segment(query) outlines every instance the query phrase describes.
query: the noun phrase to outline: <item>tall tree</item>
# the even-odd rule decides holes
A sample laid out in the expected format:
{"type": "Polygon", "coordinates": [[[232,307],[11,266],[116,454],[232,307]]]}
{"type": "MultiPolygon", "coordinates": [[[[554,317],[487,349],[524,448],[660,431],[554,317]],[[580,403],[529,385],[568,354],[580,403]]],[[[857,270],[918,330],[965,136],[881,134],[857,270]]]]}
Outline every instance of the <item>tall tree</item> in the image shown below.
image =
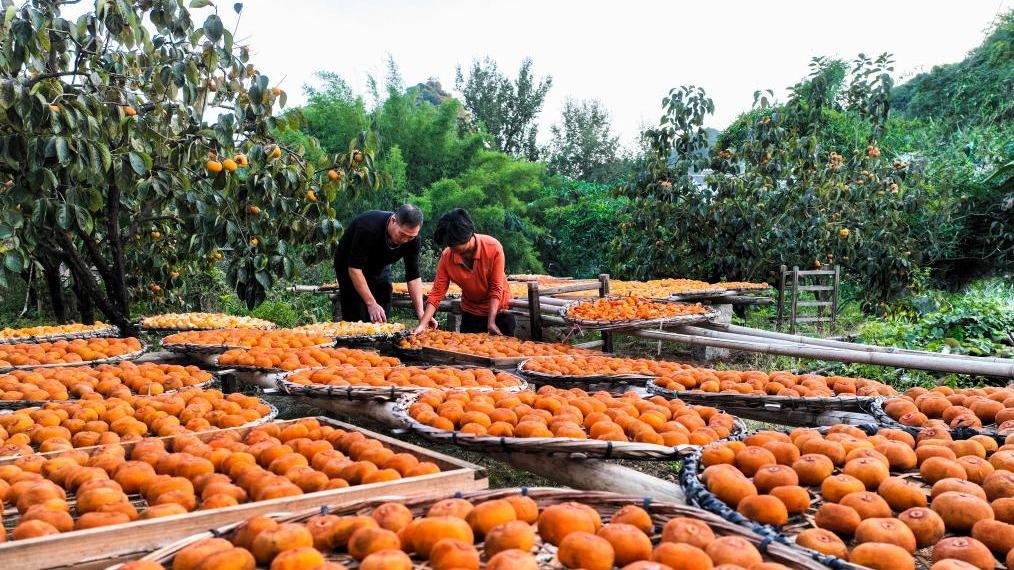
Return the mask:
{"type": "Polygon", "coordinates": [[[134,329],[130,306],[140,297],[165,299],[185,284],[182,274],[197,272],[221,261],[227,268],[227,280],[249,307],[258,304],[279,276],[292,277],[297,255],[316,262],[333,248],[342,233],[332,205],[341,190],[378,185],[365,135],[357,136],[345,153],[307,161],[301,149],[277,144],[274,133],[299,126],[299,114],[277,115],[287,96],[249,62],[249,47],[237,45],[210,2],[197,0],[189,5],[205,11],[203,25],[195,25],[192,13],[179,2],[95,2],[95,9],[70,20],[62,16],[60,0],[30,0],[18,7],[8,4],[0,30],[0,243],[3,252],[0,286],[32,265],[68,268],[86,320],[93,306],[108,320],[129,332],[134,329]]]}
{"type": "Polygon", "coordinates": [[[612,134],[608,110],[597,100],[576,100],[569,98],[565,101],[560,123],[551,126],[552,138],[546,152],[548,169],[552,173],[580,180],[602,182],[610,180],[616,173],[609,168],[617,164],[618,137],[612,134]]]}
{"type": "Polygon", "coordinates": [[[552,83],[552,76],[537,79],[532,72],[532,61],[529,57],[522,61],[516,80],[511,80],[500,71],[495,61],[487,57],[481,61],[474,59],[466,77],[458,65],[456,76],[456,89],[463,94],[465,107],[494,139],[499,150],[518,158],[538,160],[538,149],[536,143],[537,128],[536,121],[552,83]]]}

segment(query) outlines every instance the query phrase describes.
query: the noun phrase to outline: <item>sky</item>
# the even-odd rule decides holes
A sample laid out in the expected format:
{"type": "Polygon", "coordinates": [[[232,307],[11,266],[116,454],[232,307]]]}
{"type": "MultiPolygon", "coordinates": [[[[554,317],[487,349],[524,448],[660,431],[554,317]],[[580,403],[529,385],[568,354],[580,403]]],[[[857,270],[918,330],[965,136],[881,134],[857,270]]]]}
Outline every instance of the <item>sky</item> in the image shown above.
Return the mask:
{"type": "MultiPolygon", "coordinates": [[[[599,99],[611,113],[614,130],[625,144],[632,144],[643,126],[657,123],[663,97],[674,87],[689,84],[703,86],[717,107],[707,126],[721,129],[751,106],[755,90],[771,88],[780,93],[806,75],[809,59],[819,55],[852,59],[860,52],[873,55],[886,51],[894,53],[896,78],[902,80],[939,64],[957,62],[982,41],[997,16],[1011,8],[1011,0],[916,1],[853,0],[849,2],[789,1],[680,1],[629,0],[622,2],[553,0],[471,1],[441,0],[246,0],[236,34],[237,40],[250,44],[255,67],[288,92],[290,105],[304,102],[303,85],[314,82],[315,71],[333,71],[343,76],[356,91],[365,94],[368,74],[383,78],[388,54],[395,59],[407,86],[436,77],[448,91],[453,91],[456,65],[467,66],[475,58],[490,56],[511,76],[525,57],[533,58],[536,75],[552,75],[553,84],[540,117],[540,142],[545,142],[566,98],[599,99]]],[[[231,2],[220,1],[220,14],[230,30],[236,19],[231,2]]],[[[195,11],[196,24],[202,23],[206,9],[195,11]]]]}

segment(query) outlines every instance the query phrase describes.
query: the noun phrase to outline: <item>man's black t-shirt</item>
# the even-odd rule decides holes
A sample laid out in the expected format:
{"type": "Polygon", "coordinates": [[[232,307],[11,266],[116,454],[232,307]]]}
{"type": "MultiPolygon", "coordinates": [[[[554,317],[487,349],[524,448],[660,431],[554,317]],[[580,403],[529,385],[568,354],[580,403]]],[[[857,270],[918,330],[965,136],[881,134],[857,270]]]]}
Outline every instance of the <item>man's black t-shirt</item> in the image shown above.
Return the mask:
{"type": "Polygon", "coordinates": [[[386,229],[393,212],[372,210],[362,213],[352,220],[339,242],[335,258],[336,277],[341,281],[349,280],[348,268],[361,269],[368,281],[389,281],[389,266],[404,257],[405,263],[405,280],[410,281],[420,277],[419,267],[420,237],[396,247],[389,246],[386,229]]]}

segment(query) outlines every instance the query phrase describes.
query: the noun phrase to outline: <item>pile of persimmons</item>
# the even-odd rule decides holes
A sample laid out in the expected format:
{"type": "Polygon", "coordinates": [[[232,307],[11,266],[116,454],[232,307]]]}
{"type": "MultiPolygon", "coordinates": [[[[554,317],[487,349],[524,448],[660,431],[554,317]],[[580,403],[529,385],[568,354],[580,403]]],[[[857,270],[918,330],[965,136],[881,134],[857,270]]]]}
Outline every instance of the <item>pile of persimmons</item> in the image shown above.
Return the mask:
{"type": "Polygon", "coordinates": [[[685,405],[682,401],[655,397],[646,400],[633,391],[618,397],[605,392],[590,394],[577,388],[565,390],[544,386],[537,391],[511,392],[447,391],[433,390],[422,393],[409,409],[409,414],[418,422],[437,429],[483,436],[534,438],[563,437],[621,442],[635,442],[671,446],[686,444],[704,445],[729,436],[734,426],[734,417],[710,407],[685,405]]]}
{"type": "Polygon", "coordinates": [[[926,554],[942,569],[973,568],[991,570],[999,563],[1014,561],[1014,436],[1001,446],[994,438],[980,434],[966,440],[953,440],[947,430],[938,428],[923,430],[917,438],[902,430],[883,429],[871,436],[855,426],[835,425],[824,432],[800,427],[788,434],[761,430],[742,441],[717,442],[701,450],[702,480],[713,495],[749,519],[793,533],[796,544],[844,560],[877,569],[914,569],[917,550],[930,549],[926,554]]]}
{"type": "Polygon", "coordinates": [[[414,455],[396,452],[358,432],[348,432],[325,425],[312,418],[293,422],[267,424],[249,429],[244,436],[237,431],[219,432],[206,442],[192,434],[182,434],[170,440],[149,438],[129,444],[112,444],[89,450],[73,450],[56,456],[28,455],[0,466],[0,506],[14,506],[20,515],[9,539],[18,540],[145,519],[182,514],[199,509],[210,509],[307,493],[439,472],[437,464],[419,461],[414,455]],[[145,500],[141,507],[131,498],[139,495],[145,500]]]}
{"type": "Polygon", "coordinates": [[[485,368],[419,367],[381,367],[334,366],[315,370],[306,370],[290,375],[287,380],[296,384],[309,385],[313,384],[344,387],[398,387],[421,388],[496,388],[500,389],[516,387],[521,384],[518,378],[505,372],[498,372],[485,368]]]}
{"type": "MultiPolygon", "coordinates": [[[[691,517],[673,517],[657,530],[650,514],[637,505],[627,505],[607,516],[582,502],[563,502],[542,506],[530,497],[519,494],[474,503],[462,498],[447,498],[415,511],[400,502],[382,503],[367,514],[343,516],[322,514],[301,522],[282,523],[267,517],[251,518],[227,537],[200,540],[179,550],[172,563],[173,570],[204,570],[264,567],[273,570],[342,570],[356,564],[360,570],[411,570],[417,560],[436,570],[537,570],[542,567],[532,551],[546,544],[555,546],[555,558],[563,567],[590,570],[610,570],[617,567],[627,570],[708,569],[713,567],[775,570],[786,567],[768,561],[752,543],[740,536],[718,534],[706,521],[691,517]]],[[[166,568],[156,562],[139,561],[126,564],[122,570],[157,570],[166,568]]]]}
{"type": "Polygon", "coordinates": [[[29,366],[74,364],[121,356],[140,351],[143,347],[137,338],[90,338],[34,343],[0,344],[0,369],[16,366],[29,366]]]}

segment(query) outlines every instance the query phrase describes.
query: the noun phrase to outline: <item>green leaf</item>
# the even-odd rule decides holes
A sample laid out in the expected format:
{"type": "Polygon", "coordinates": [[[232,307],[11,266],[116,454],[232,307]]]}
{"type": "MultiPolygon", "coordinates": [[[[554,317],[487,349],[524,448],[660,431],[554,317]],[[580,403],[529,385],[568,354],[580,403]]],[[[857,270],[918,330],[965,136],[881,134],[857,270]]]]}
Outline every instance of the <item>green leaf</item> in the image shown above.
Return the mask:
{"type": "Polygon", "coordinates": [[[61,165],[67,165],[72,159],[69,146],[66,139],[61,137],[55,139],[55,146],[58,160],[61,165]]]}
{"type": "Polygon", "coordinates": [[[137,174],[142,176],[147,173],[147,164],[143,157],[138,152],[130,152],[129,155],[130,164],[132,168],[137,174]]]}
{"type": "Polygon", "coordinates": [[[77,227],[87,234],[91,234],[93,230],[93,220],[91,215],[86,209],[79,206],[74,206],[74,211],[77,227]]]}
{"type": "Polygon", "coordinates": [[[57,207],[56,217],[58,226],[62,229],[69,229],[71,221],[70,206],[64,203],[57,207]]]}
{"type": "Polygon", "coordinates": [[[13,228],[6,224],[0,223],[0,239],[7,239],[11,238],[14,234],[13,228]]]}
{"type": "Polygon", "coordinates": [[[255,273],[255,277],[258,283],[265,289],[270,289],[271,285],[271,279],[270,275],[267,271],[261,270],[255,273]]]}
{"type": "Polygon", "coordinates": [[[211,5],[211,0],[191,0],[190,5],[190,9],[196,9],[206,7],[211,5]]]}
{"type": "Polygon", "coordinates": [[[20,272],[22,268],[22,260],[20,255],[15,251],[9,251],[5,256],[4,261],[4,265],[10,272],[20,272]]]}
{"type": "Polygon", "coordinates": [[[238,3],[234,3],[233,7],[234,11],[238,14],[240,14],[243,8],[243,3],[237,2],[238,3]]]}
{"type": "Polygon", "coordinates": [[[206,35],[212,42],[216,42],[222,37],[224,30],[224,26],[222,20],[215,14],[211,14],[206,20],[203,26],[204,31],[206,35]]]}

